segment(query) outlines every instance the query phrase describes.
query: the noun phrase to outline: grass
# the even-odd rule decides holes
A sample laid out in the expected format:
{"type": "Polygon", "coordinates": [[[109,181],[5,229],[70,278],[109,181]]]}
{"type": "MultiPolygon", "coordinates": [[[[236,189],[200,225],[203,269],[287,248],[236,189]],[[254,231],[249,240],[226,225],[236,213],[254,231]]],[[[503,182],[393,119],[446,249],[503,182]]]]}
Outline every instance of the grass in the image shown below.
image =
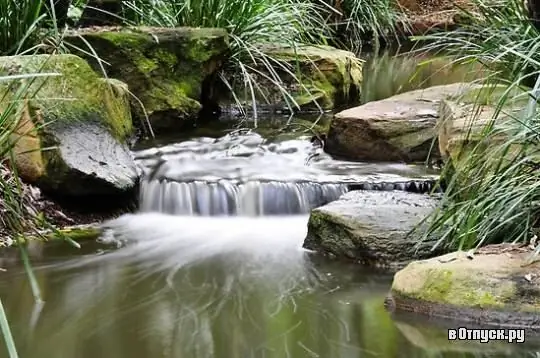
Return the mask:
{"type": "Polygon", "coordinates": [[[290,94],[284,81],[284,77],[291,77],[295,83],[302,84],[302,80],[297,73],[295,66],[264,48],[273,48],[277,45],[295,48],[302,45],[325,44],[329,30],[324,15],[326,11],[323,3],[301,0],[178,0],[164,1],[132,0],[124,2],[126,19],[135,25],[145,25],[167,27],[183,26],[198,27],[214,27],[227,29],[230,39],[230,52],[219,76],[226,87],[233,95],[238,104],[247,98],[256,114],[256,99],[261,98],[267,102],[265,87],[269,85],[277,88],[290,109],[298,108],[298,104],[290,94]]]}
{"type": "Polygon", "coordinates": [[[478,62],[490,71],[489,85],[503,84],[507,90],[494,102],[495,114],[492,121],[479,133],[479,137],[455,163],[446,165],[443,175],[448,178],[447,189],[444,195],[441,208],[428,218],[430,227],[423,238],[435,235],[439,238],[438,245],[449,249],[469,249],[488,244],[504,242],[534,242],[539,229],[540,199],[540,162],[539,151],[540,119],[537,108],[537,96],[539,85],[537,78],[540,72],[539,32],[531,25],[522,2],[516,0],[494,1],[476,0],[478,14],[474,15],[463,11],[470,21],[460,29],[449,33],[443,33],[417,39],[431,42],[424,47],[432,51],[443,50],[455,54],[460,62],[478,62]],[[512,102],[520,99],[528,104],[517,115],[510,112],[512,102]],[[525,85],[533,86],[524,95],[514,90],[525,85]],[[505,140],[495,141],[502,136],[505,140]],[[502,117],[507,117],[503,124],[502,117]]]}
{"type": "Polygon", "coordinates": [[[324,0],[332,9],[329,18],[329,23],[334,31],[333,35],[341,41],[342,45],[351,50],[356,51],[369,39],[378,46],[379,38],[399,40],[398,35],[398,25],[408,29],[406,17],[393,0],[324,0]]]}
{"type": "MultiPolygon", "coordinates": [[[[23,110],[25,102],[29,95],[29,89],[34,79],[40,76],[58,75],[53,73],[34,73],[25,75],[10,75],[0,76],[0,102],[2,109],[0,115],[0,236],[7,237],[11,240],[19,241],[23,234],[30,232],[39,233],[41,228],[48,225],[35,207],[33,197],[27,186],[19,180],[14,162],[14,155],[13,150],[17,137],[15,133],[23,117],[23,110]]],[[[61,30],[56,27],[54,10],[50,13],[44,10],[45,1],[50,1],[49,9],[54,9],[52,0],[0,1],[0,55],[17,55],[24,54],[29,55],[41,51],[56,53],[61,48],[62,40],[61,30]],[[47,25],[47,30],[43,29],[47,25]]],[[[18,246],[34,297],[37,302],[41,301],[41,294],[29,260],[25,242],[18,246]]],[[[0,302],[0,328],[6,344],[10,358],[18,358],[17,351],[1,301],[0,302]]]]}
{"type": "Polygon", "coordinates": [[[449,56],[434,56],[428,53],[413,50],[401,53],[395,51],[385,50],[379,53],[370,54],[364,65],[361,96],[361,103],[380,100],[402,93],[419,89],[459,82],[469,82],[478,79],[483,66],[472,63],[457,63],[449,56]]]}

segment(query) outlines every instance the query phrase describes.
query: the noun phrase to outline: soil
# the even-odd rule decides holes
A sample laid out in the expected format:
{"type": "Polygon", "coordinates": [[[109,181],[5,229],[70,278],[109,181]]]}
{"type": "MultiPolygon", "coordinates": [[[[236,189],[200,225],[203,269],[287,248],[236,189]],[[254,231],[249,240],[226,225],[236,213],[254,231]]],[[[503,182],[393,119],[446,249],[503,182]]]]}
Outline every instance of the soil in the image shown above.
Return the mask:
{"type": "MultiPolygon", "coordinates": [[[[27,217],[32,217],[33,213],[41,213],[47,222],[58,228],[80,225],[97,223],[109,219],[117,217],[126,212],[126,210],[119,210],[111,212],[101,213],[83,213],[73,210],[66,209],[53,200],[42,193],[40,189],[32,185],[22,183],[21,189],[23,193],[22,204],[27,217]]],[[[0,194],[0,244],[2,239],[10,236],[2,217],[2,213],[8,211],[8,207],[4,201],[4,199],[0,194]]],[[[13,190],[14,180],[13,173],[0,163],[0,176],[2,176],[2,183],[8,183],[8,190],[13,190]]]]}
{"type": "Polygon", "coordinates": [[[474,7],[470,0],[398,0],[399,5],[408,17],[411,23],[412,31],[415,34],[420,34],[433,28],[448,28],[456,25],[454,16],[457,14],[459,9],[473,10],[474,7]]]}

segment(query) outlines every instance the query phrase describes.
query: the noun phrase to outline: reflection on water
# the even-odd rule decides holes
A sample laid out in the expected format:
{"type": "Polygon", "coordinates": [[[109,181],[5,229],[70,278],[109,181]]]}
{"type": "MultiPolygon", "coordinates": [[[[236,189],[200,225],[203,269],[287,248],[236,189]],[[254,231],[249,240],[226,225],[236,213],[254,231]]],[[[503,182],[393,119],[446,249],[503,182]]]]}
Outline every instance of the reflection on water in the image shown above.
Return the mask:
{"type": "Polygon", "coordinates": [[[384,99],[405,92],[440,85],[462,82],[469,82],[481,79],[486,77],[486,70],[478,63],[469,62],[465,64],[457,64],[452,58],[440,55],[436,56],[425,51],[402,49],[383,50],[379,55],[370,54],[364,57],[366,61],[363,71],[363,75],[361,99],[362,103],[384,99]]]}
{"type": "MultiPolygon", "coordinates": [[[[431,346],[433,332],[444,338],[444,331],[421,323],[397,324],[383,308],[383,300],[391,280],[391,275],[363,270],[358,267],[318,261],[301,248],[307,216],[269,217],[180,217],[152,213],[126,216],[105,225],[113,231],[102,240],[119,243],[120,249],[73,259],[61,258],[51,249],[34,258],[37,268],[36,273],[46,301],[41,311],[35,310],[27,281],[18,267],[2,274],[0,289],[22,358],[75,358],[220,357],[227,358],[250,357],[285,358],[322,357],[342,358],[378,357],[494,357],[487,348],[491,347],[509,357],[534,357],[518,351],[515,345],[484,345],[463,350],[457,343],[443,345],[444,339],[431,346]]],[[[5,348],[0,343],[0,357],[6,357],[5,348]]]]}

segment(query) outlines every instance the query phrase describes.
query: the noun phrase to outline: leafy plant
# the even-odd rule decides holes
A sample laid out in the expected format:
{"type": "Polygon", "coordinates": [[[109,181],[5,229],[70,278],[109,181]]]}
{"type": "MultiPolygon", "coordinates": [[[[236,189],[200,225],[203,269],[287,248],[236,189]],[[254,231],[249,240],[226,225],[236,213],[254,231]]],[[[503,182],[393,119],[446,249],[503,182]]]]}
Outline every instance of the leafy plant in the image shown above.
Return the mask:
{"type": "MultiPolygon", "coordinates": [[[[537,103],[539,84],[537,79],[540,71],[540,56],[538,51],[540,34],[530,23],[522,2],[517,0],[497,1],[475,1],[478,13],[463,12],[470,20],[460,29],[446,34],[442,33],[420,38],[432,42],[424,47],[433,50],[446,50],[458,55],[460,61],[477,61],[493,72],[488,81],[493,85],[503,85],[505,90],[493,100],[495,114],[475,139],[471,132],[467,137],[468,147],[455,163],[446,166],[444,176],[449,178],[441,209],[436,211],[429,219],[430,227],[424,238],[435,234],[440,238],[437,244],[450,249],[468,249],[491,243],[527,241],[534,237],[539,227],[540,201],[540,167],[539,146],[540,124],[537,103]],[[521,91],[523,84],[533,84],[532,91],[521,91]],[[523,109],[516,114],[515,108],[523,109]]],[[[478,106],[484,104],[485,98],[479,96],[476,102],[478,106]]]]}

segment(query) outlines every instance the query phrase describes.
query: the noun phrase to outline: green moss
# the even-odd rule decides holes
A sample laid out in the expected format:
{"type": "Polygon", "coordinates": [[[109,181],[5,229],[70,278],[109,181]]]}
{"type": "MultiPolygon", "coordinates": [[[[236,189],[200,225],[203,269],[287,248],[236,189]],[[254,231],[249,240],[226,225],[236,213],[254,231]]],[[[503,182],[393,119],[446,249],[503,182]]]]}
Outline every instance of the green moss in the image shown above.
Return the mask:
{"type": "MultiPolygon", "coordinates": [[[[195,117],[201,108],[200,101],[202,83],[206,76],[216,69],[221,58],[228,48],[228,39],[224,29],[204,29],[182,28],[167,29],[151,28],[124,28],[116,31],[82,32],[81,34],[92,46],[100,58],[111,64],[107,69],[109,76],[127,82],[130,90],[137,99],[131,99],[131,105],[135,117],[140,120],[148,113],[152,122],[160,122],[164,119],[182,117],[186,119],[195,117]]],[[[96,70],[97,65],[94,60],[88,58],[96,70]]],[[[68,41],[78,41],[75,36],[68,41]]]]}
{"type": "Polygon", "coordinates": [[[156,59],[159,63],[165,67],[165,70],[174,71],[179,62],[177,56],[173,53],[169,51],[165,51],[164,49],[158,48],[152,53],[152,57],[156,59]]]}
{"type": "Polygon", "coordinates": [[[102,38],[107,40],[120,48],[129,49],[131,50],[135,48],[138,49],[142,49],[149,43],[148,37],[150,36],[139,32],[132,32],[124,31],[120,32],[110,31],[104,31],[106,32],[91,33],[86,36],[93,37],[102,38]]]}
{"type": "Polygon", "coordinates": [[[426,301],[460,306],[484,308],[490,308],[503,307],[509,299],[515,296],[515,290],[513,286],[500,286],[494,287],[486,281],[467,277],[465,278],[458,276],[450,270],[436,269],[431,269],[425,272],[426,278],[422,288],[412,297],[426,301]]]}
{"type": "Polygon", "coordinates": [[[431,270],[427,273],[428,277],[422,289],[422,293],[425,297],[429,297],[431,301],[440,302],[444,302],[452,288],[452,273],[449,271],[439,271],[431,270]]]}
{"type": "Polygon", "coordinates": [[[33,95],[32,100],[33,106],[40,108],[45,120],[60,123],[68,123],[74,121],[97,120],[110,129],[113,136],[122,141],[132,133],[131,115],[123,98],[118,98],[112,85],[100,78],[83,59],[73,55],[61,55],[55,56],[40,55],[36,56],[3,57],[0,61],[0,67],[4,70],[17,68],[16,73],[34,73],[41,72],[60,74],[56,76],[36,78],[31,84],[30,91],[33,95]]]}
{"type": "Polygon", "coordinates": [[[290,64],[300,84],[296,85],[292,79],[284,81],[291,82],[289,87],[299,89],[290,91],[297,104],[302,107],[314,106],[315,100],[324,109],[333,109],[336,105],[348,102],[351,89],[359,89],[361,84],[361,62],[353,63],[353,54],[348,52],[325,46],[320,47],[309,46],[299,48],[277,47],[265,50],[274,57],[290,64]]]}
{"type": "Polygon", "coordinates": [[[134,56],[133,59],[137,69],[142,73],[147,75],[151,73],[153,71],[159,68],[158,64],[154,61],[141,55],[142,56],[134,56]]]}
{"type": "Polygon", "coordinates": [[[79,242],[95,240],[101,235],[101,231],[98,227],[91,225],[84,225],[78,226],[68,227],[49,232],[44,234],[41,237],[33,235],[29,235],[19,238],[16,244],[31,242],[36,241],[43,241],[47,242],[51,241],[68,240],[72,240],[76,242],[79,242]]]}

